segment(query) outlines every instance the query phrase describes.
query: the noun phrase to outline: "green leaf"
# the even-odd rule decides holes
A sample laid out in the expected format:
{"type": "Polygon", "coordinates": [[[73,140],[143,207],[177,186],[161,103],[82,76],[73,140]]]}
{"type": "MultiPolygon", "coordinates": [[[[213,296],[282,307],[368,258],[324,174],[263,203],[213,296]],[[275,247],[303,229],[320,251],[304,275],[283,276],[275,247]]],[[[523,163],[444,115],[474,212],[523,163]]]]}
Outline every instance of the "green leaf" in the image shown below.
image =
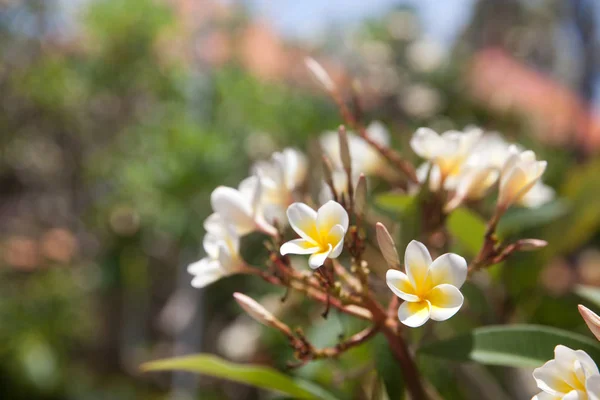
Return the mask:
{"type": "Polygon", "coordinates": [[[524,230],[549,223],[563,216],[568,212],[569,208],[565,202],[558,201],[554,201],[534,209],[526,208],[511,208],[501,217],[498,227],[498,232],[500,232],[505,236],[512,233],[524,231],[524,230]]]}
{"type": "Polygon", "coordinates": [[[581,285],[577,285],[574,290],[577,295],[586,300],[592,303],[598,307],[600,307],[600,288],[591,286],[581,285]]]}
{"type": "Polygon", "coordinates": [[[375,200],[375,204],[379,207],[385,211],[403,215],[410,211],[415,201],[415,196],[411,196],[406,194],[390,192],[376,196],[375,200]]]}
{"type": "Polygon", "coordinates": [[[405,388],[402,371],[389,348],[386,338],[381,333],[374,338],[372,342],[374,347],[375,365],[379,377],[383,380],[389,399],[397,400],[401,400],[405,398],[405,388]]]}
{"type": "Polygon", "coordinates": [[[188,356],[159,360],[146,363],[141,366],[142,371],[161,371],[178,370],[204,374],[219,378],[225,379],[292,396],[299,399],[322,399],[333,400],[337,398],[315,384],[305,381],[292,378],[268,367],[262,366],[231,363],[216,356],[207,354],[197,354],[188,356]]]}
{"type": "Polygon", "coordinates": [[[486,229],[486,224],[482,218],[471,210],[464,208],[459,208],[450,214],[447,221],[447,226],[452,236],[456,238],[460,245],[469,255],[473,256],[478,253],[483,243],[486,229]]]}
{"type": "Polygon", "coordinates": [[[456,361],[476,361],[483,364],[516,367],[539,367],[552,358],[554,349],[557,345],[561,344],[576,350],[583,350],[596,360],[600,360],[600,343],[584,336],[560,329],[538,325],[515,325],[511,326],[493,326],[478,328],[469,334],[458,336],[454,338],[430,344],[422,347],[419,353],[456,361]]]}

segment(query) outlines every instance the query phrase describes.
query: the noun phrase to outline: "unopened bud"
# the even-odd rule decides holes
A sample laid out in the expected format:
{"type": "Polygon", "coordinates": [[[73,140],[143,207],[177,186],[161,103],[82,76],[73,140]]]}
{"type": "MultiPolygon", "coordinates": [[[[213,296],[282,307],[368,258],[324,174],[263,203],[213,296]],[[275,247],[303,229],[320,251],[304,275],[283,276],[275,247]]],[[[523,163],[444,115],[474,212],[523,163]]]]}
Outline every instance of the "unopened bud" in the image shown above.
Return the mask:
{"type": "Polygon", "coordinates": [[[346,129],[344,125],[340,125],[338,131],[339,138],[340,156],[342,163],[343,168],[346,172],[351,171],[351,158],[347,134],[346,129]]]}
{"type": "Polygon", "coordinates": [[[354,197],[354,208],[356,215],[362,217],[365,215],[367,206],[366,204],[367,200],[367,187],[365,175],[361,173],[358,180],[355,190],[354,197]]]}
{"type": "Polygon", "coordinates": [[[335,88],[333,81],[325,69],[315,59],[308,57],[304,59],[305,64],[309,70],[317,80],[317,81],[324,86],[327,91],[333,91],[335,88]]]}
{"type": "Polygon", "coordinates": [[[600,316],[595,313],[586,307],[582,305],[578,305],[578,309],[586,324],[590,330],[599,341],[600,339],[600,316]]]}
{"type": "Polygon", "coordinates": [[[238,304],[245,310],[247,314],[260,323],[271,327],[276,318],[261,305],[253,299],[248,296],[238,292],[235,292],[233,295],[238,304]]]}
{"type": "Polygon", "coordinates": [[[400,260],[393,240],[386,227],[382,223],[378,222],[376,225],[376,234],[378,243],[382,254],[387,263],[390,268],[399,269],[400,267],[400,260]]]}
{"type": "Polygon", "coordinates": [[[547,246],[548,242],[544,240],[538,239],[521,239],[516,242],[516,248],[520,251],[533,251],[547,246]]]}

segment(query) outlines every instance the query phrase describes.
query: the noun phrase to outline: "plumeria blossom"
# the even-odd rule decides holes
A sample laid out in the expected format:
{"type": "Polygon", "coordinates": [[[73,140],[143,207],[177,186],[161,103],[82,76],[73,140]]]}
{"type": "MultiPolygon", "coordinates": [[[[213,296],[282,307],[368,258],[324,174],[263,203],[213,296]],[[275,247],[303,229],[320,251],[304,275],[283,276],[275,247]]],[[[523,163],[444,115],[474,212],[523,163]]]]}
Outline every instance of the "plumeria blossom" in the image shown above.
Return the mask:
{"type": "Polygon", "coordinates": [[[542,392],[534,396],[532,400],[566,399],[571,400],[586,400],[596,398],[600,395],[598,391],[598,381],[600,374],[596,365],[589,355],[582,350],[574,350],[562,345],[558,345],[555,349],[555,358],[547,362],[542,366],[534,370],[533,375],[538,387],[542,392]]]}
{"type": "Polygon", "coordinates": [[[421,326],[431,318],[436,321],[443,321],[452,317],[462,306],[464,299],[459,289],[466,280],[467,272],[467,264],[464,258],[456,254],[450,253],[444,254],[432,261],[430,254],[426,247],[420,242],[413,240],[408,245],[405,254],[405,265],[406,273],[392,269],[387,271],[386,282],[393,293],[405,302],[398,308],[398,315],[400,322],[411,327],[421,326]]]}
{"type": "Polygon", "coordinates": [[[340,204],[334,201],[328,201],[316,211],[304,203],[293,203],[287,210],[287,214],[291,227],[301,238],[292,240],[282,245],[280,251],[282,255],[291,254],[311,255],[309,259],[309,266],[314,269],[322,266],[327,258],[337,258],[343,250],[344,238],[348,229],[349,219],[347,212],[340,204]]]}
{"type": "MultiPolygon", "coordinates": [[[[347,132],[348,142],[351,158],[353,170],[358,173],[362,172],[368,175],[372,175],[376,174],[382,170],[386,164],[382,156],[372,146],[359,136],[351,132],[347,132]]],[[[337,131],[331,131],[326,133],[321,137],[320,142],[323,152],[329,157],[335,169],[343,170],[342,162],[340,152],[339,135],[337,131]]],[[[383,146],[389,146],[390,138],[387,128],[380,121],[374,121],[365,129],[370,139],[383,146]]]]}
{"type": "MultiPolygon", "coordinates": [[[[415,133],[411,139],[410,144],[415,153],[429,162],[425,165],[431,165],[430,180],[430,184],[433,190],[437,190],[443,180],[445,188],[454,188],[463,167],[471,154],[474,147],[480,139],[482,135],[482,131],[477,128],[469,128],[465,132],[455,131],[447,131],[440,135],[431,129],[427,128],[419,128],[415,133]]],[[[427,171],[428,167],[422,167],[427,171]]]]}
{"type": "Polygon", "coordinates": [[[190,274],[194,275],[191,285],[197,288],[202,288],[225,276],[236,273],[245,265],[239,254],[239,246],[240,242],[239,237],[233,226],[229,225],[211,225],[212,231],[207,232],[203,241],[203,246],[207,256],[196,262],[189,265],[187,269],[190,274]]]}
{"type": "Polygon", "coordinates": [[[262,213],[260,207],[260,203],[262,192],[262,184],[261,179],[257,176],[251,176],[241,182],[238,189],[222,186],[217,187],[211,194],[211,204],[215,213],[208,217],[205,223],[205,227],[209,230],[224,224],[232,225],[240,236],[258,230],[274,236],[277,233],[275,228],[267,222],[262,213]]]}
{"type": "Polygon", "coordinates": [[[299,151],[292,148],[287,148],[280,152],[274,153],[269,161],[261,161],[254,164],[252,170],[255,175],[259,176],[262,184],[262,195],[260,199],[260,206],[264,215],[266,220],[272,222],[276,220],[280,223],[285,223],[285,211],[290,204],[294,201],[294,193],[303,183],[307,174],[307,158],[299,151]]]}
{"type": "Polygon", "coordinates": [[[538,161],[534,152],[530,150],[521,152],[515,147],[510,147],[511,154],[506,161],[501,171],[499,192],[498,205],[502,208],[507,208],[511,205],[522,201],[529,191],[537,184],[547,165],[547,161],[538,161]]]}

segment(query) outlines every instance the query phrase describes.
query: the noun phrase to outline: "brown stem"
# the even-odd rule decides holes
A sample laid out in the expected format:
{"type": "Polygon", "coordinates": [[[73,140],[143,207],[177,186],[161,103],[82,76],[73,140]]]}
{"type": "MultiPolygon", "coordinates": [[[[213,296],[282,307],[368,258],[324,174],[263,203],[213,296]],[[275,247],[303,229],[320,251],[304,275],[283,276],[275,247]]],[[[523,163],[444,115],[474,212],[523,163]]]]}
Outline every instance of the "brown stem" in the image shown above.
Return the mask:
{"type": "Polygon", "coordinates": [[[328,358],[336,357],[340,355],[344,352],[354,347],[356,347],[366,342],[371,338],[378,332],[379,332],[379,328],[375,326],[371,326],[355,334],[348,339],[339,343],[333,347],[328,347],[320,349],[315,349],[312,357],[313,359],[328,358]]]}
{"type": "MultiPolygon", "coordinates": [[[[278,277],[269,274],[256,268],[247,266],[241,273],[244,273],[259,276],[264,280],[274,285],[292,288],[305,294],[312,299],[325,304],[327,303],[328,294],[321,291],[300,281],[292,280],[287,284],[278,277]]],[[[331,306],[347,314],[352,315],[361,319],[370,321],[372,320],[372,316],[369,310],[355,304],[345,304],[339,299],[333,296],[329,296],[330,307],[331,306]]]]}
{"type": "Polygon", "coordinates": [[[484,242],[477,256],[468,267],[468,273],[469,275],[487,265],[489,265],[489,261],[496,256],[498,251],[496,247],[497,243],[495,232],[500,218],[505,210],[501,208],[498,208],[489,222],[487,226],[484,238],[484,242]]]}
{"type": "Polygon", "coordinates": [[[417,367],[406,343],[401,335],[397,333],[397,329],[388,324],[387,313],[380,304],[369,295],[365,297],[365,306],[370,310],[373,315],[373,320],[375,324],[381,324],[381,331],[385,336],[394,355],[401,367],[407,388],[411,396],[411,400],[428,400],[417,367]]]}

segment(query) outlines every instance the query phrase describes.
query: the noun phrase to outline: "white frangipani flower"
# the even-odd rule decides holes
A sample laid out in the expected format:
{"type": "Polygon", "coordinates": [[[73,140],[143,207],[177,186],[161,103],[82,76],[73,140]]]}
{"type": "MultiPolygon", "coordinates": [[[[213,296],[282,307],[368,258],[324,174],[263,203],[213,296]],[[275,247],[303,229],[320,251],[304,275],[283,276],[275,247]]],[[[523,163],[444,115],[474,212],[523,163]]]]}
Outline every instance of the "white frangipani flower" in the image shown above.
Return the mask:
{"type": "Polygon", "coordinates": [[[314,269],[322,266],[327,258],[337,258],[343,251],[344,239],[349,223],[349,218],[345,209],[338,202],[330,201],[321,206],[317,212],[304,203],[293,203],[287,210],[287,214],[291,227],[302,238],[292,240],[282,245],[280,251],[282,255],[291,254],[310,254],[309,266],[314,269]]]}
{"type": "Polygon", "coordinates": [[[244,262],[239,255],[239,237],[234,228],[229,225],[217,225],[214,219],[211,226],[212,231],[208,231],[203,240],[203,246],[207,256],[196,262],[189,265],[187,269],[190,274],[194,275],[191,285],[197,288],[202,288],[225,276],[238,272],[240,268],[244,266],[244,262]]]}
{"type": "Polygon", "coordinates": [[[260,201],[260,206],[265,217],[268,221],[272,222],[276,219],[281,224],[285,223],[285,210],[294,200],[294,191],[298,189],[303,183],[307,174],[308,164],[305,156],[298,150],[291,148],[287,148],[280,152],[274,153],[269,161],[261,161],[254,164],[252,171],[255,175],[259,176],[262,184],[262,195],[260,201]]]}
{"type": "Polygon", "coordinates": [[[405,254],[405,267],[406,273],[392,269],[387,271],[386,280],[389,287],[395,295],[405,301],[398,309],[398,315],[400,322],[411,327],[417,327],[422,325],[430,319],[441,321],[451,318],[462,306],[464,299],[459,289],[466,280],[467,272],[467,264],[464,258],[456,254],[450,253],[444,254],[433,261],[426,247],[420,242],[413,240],[408,245],[405,254]]]}
{"type": "Polygon", "coordinates": [[[554,351],[555,358],[547,362],[542,366],[534,370],[533,375],[538,387],[542,391],[531,399],[534,400],[546,400],[555,399],[578,400],[587,400],[591,398],[597,398],[600,394],[598,391],[598,376],[600,376],[599,370],[594,362],[588,354],[582,350],[574,350],[562,345],[557,345],[554,351]]]}
{"type": "Polygon", "coordinates": [[[445,188],[455,188],[456,181],[473,149],[481,137],[482,131],[477,128],[470,128],[464,132],[456,131],[447,131],[440,135],[431,129],[427,128],[419,128],[415,133],[411,139],[410,144],[415,153],[425,159],[435,167],[432,169],[430,178],[435,181],[431,184],[436,185],[435,180],[438,180],[437,186],[439,189],[439,180],[445,181],[445,188]],[[435,175],[439,174],[439,178],[435,175]]]}
{"type": "Polygon", "coordinates": [[[515,147],[510,147],[511,154],[506,161],[501,171],[499,193],[498,206],[502,208],[507,208],[512,204],[520,202],[539,180],[545,170],[547,165],[547,161],[538,161],[534,152],[530,150],[521,152],[515,147]]]}
{"type": "MultiPolygon", "coordinates": [[[[347,135],[352,164],[353,171],[359,173],[361,172],[370,175],[376,174],[381,171],[385,165],[385,161],[381,155],[368,143],[363,139],[352,132],[348,131],[347,135]]],[[[331,131],[325,133],[320,139],[321,146],[323,151],[330,159],[335,169],[343,170],[342,162],[340,152],[339,135],[337,131],[331,131]]],[[[388,130],[380,121],[373,121],[366,129],[369,138],[381,146],[389,146],[390,139],[388,130]]]]}
{"type": "Polygon", "coordinates": [[[206,220],[205,225],[213,225],[217,221],[234,226],[237,234],[244,235],[256,230],[272,235],[277,233],[275,228],[266,221],[260,209],[260,202],[262,194],[262,184],[259,176],[251,176],[241,182],[238,189],[222,186],[217,187],[211,194],[211,204],[214,211],[218,216],[212,215],[206,220]]]}
{"type": "Polygon", "coordinates": [[[518,204],[528,208],[536,208],[541,206],[553,200],[556,194],[554,190],[550,186],[546,185],[539,180],[530,190],[526,192],[524,196],[517,202],[518,204]]]}

